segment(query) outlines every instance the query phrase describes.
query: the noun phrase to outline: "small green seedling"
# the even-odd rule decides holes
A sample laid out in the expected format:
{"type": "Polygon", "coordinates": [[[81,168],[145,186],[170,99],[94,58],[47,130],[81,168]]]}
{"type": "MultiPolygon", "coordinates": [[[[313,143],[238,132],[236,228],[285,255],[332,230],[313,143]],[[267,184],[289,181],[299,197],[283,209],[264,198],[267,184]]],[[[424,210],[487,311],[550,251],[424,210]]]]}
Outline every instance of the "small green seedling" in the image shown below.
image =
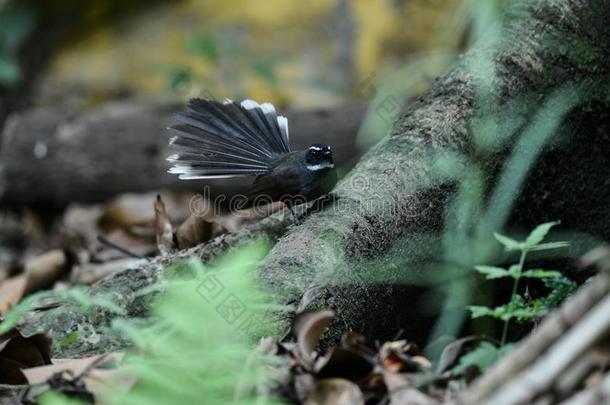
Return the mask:
{"type": "Polygon", "coordinates": [[[501,346],[505,345],[510,321],[514,318],[518,321],[528,321],[540,318],[553,309],[576,289],[577,285],[559,272],[540,269],[525,269],[525,260],[528,252],[556,249],[569,246],[569,242],[543,242],[551,228],[560,223],[558,221],[544,223],[536,227],[524,241],[516,241],[506,236],[495,233],[495,237],[504,247],[506,251],[516,251],[520,252],[519,262],[511,266],[507,269],[493,266],[475,266],[476,271],[484,275],[489,280],[504,278],[513,278],[513,288],[509,303],[493,308],[482,306],[469,306],[472,318],[487,316],[502,320],[504,324],[501,340],[501,346]],[[547,296],[527,302],[525,298],[517,293],[519,282],[521,278],[539,279],[552,291],[547,296]]]}

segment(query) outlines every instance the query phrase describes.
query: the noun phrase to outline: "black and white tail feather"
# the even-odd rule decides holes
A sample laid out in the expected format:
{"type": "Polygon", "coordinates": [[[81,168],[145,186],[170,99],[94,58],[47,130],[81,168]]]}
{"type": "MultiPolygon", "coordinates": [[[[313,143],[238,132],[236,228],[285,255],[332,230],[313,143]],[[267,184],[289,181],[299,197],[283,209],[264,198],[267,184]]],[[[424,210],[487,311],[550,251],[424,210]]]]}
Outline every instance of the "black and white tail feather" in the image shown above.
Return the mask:
{"type": "Polygon", "coordinates": [[[170,145],[179,152],[167,158],[173,165],[168,172],[178,174],[180,179],[208,179],[265,174],[271,170],[271,163],[280,156],[290,152],[289,142],[288,121],[284,116],[278,116],[272,104],[268,103],[259,104],[252,100],[245,100],[239,103],[227,99],[223,102],[197,98],[189,101],[187,111],[177,114],[178,123],[169,128],[177,134],[170,141],[170,145]]]}

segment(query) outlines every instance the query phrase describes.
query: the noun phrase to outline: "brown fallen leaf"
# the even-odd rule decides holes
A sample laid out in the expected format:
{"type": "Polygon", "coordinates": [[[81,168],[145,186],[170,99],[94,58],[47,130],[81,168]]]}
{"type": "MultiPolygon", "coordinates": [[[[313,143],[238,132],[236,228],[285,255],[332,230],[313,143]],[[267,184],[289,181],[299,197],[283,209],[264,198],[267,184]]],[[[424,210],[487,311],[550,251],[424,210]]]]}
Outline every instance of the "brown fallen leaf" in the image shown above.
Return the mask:
{"type": "Polygon", "coordinates": [[[49,288],[59,279],[70,270],[71,261],[65,251],[61,249],[55,249],[40,255],[26,262],[24,270],[26,278],[26,283],[24,289],[24,295],[44,289],[49,288]]]}
{"type": "Polygon", "coordinates": [[[208,200],[203,198],[193,198],[189,203],[191,214],[173,233],[173,239],[170,233],[171,227],[170,218],[167,214],[163,200],[159,197],[155,203],[157,241],[160,252],[167,251],[170,246],[179,249],[185,249],[199,245],[228,232],[234,232],[249,224],[253,223],[286,207],[282,202],[275,202],[262,207],[240,210],[224,214],[215,211],[208,200]]]}
{"type": "Polygon", "coordinates": [[[25,265],[24,272],[19,275],[0,282],[0,314],[5,314],[26,295],[40,290],[52,287],[54,283],[65,275],[70,269],[71,265],[71,261],[65,251],[60,249],[55,249],[29,260],[25,265]]]}
{"type": "Polygon", "coordinates": [[[192,247],[208,241],[211,239],[214,233],[214,224],[206,219],[206,217],[192,215],[177,228],[174,234],[178,249],[184,249],[192,247]]]}
{"type": "Polygon", "coordinates": [[[25,274],[21,274],[19,275],[0,282],[0,314],[6,314],[14,305],[18,303],[23,296],[26,280],[25,274]]]}
{"type": "Polygon", "coordinates": [[[77,359],[53,359],[51,363],[52,364],[24,369],[23,373],[30,385],[40,384],[45,382],[52,376],[57,373],[68,372],[74,376],[78,376],[84,372],[89,368],[94,366],[98,366],[113,360],[113,357],[109,355],[97,355],[89,357],[77,359]]]}
{"type": "Polygon", "coordinates": [[[441,354],[437,368],[437,376],[448,370],[457,364],[460,357],[468,351],[469,351],[482,339],[476,336],[470,336],[458,339],[457,339],[445,346],[441,354]]]}
{"type": "Polygon", "coordinates": [[[87,245],[93,243],[100,232],[98,224],[103,214],[103,206],[98,204],[96,205],[86,205],[75,203],[68,205],[63,216],[62,223],[64,231],[68,236],[70,240],[74,240],[79,237],[85,240],[87,245]]]}
{"type": "Polygon", "coordinates": [[[154,205],[155,217],[156,239],[158,249],[161,255],[167,255],[176,249],[176,245],[174,239],[173,229],[163,201],[160,195],[157,195],[154,205]]]}
{"type": "Polygon", "coordinates": [[[102,403],[102,399],[118,389],[128,391],[135,383],[136,379],[133,373],[126,369],[117,368],[124,356],[120,353],[109,353],[111,354],[100,355],[79,359],[53,359],[53,365],[30,368],[22,371],[30,385],[37,385],[46,383],[54,389],[60,391],[68,389],[84,390],[95,398],[96,403],[102,403]]]}
{"type": "Polygon", "coordinates": [[[213,216],[208,218],[208,220],[218,225],[227,232],[235,232],[245,226],[253,223],[284,209],[285,205],[284,202],[273,202],[264,206],[236,211],[230,214],[213,216]]]}
{"type": "Polygon", "coordinates": [[[395,373],[383,369],[382,374],[390,399],[390,404],[395,405],[401,405],[405,404],[414,405],[431,405],[438,404],[437,401],[417,389],[407,375],[395,373]]]}
{"type": "MultiPolygon", "coordinates": [[[[120,195],[105,206],[104,211],[100,219],[99,225],[106,233],[118,228],[123,229],[128,229],[138,226],[146,226],[154,230],[155,215],[153,204],[156,199],[158,193],[149,193],[137,194],[129,193],[120,195]]],[[[180,222],[189,216],[188,208],[190,196],[186,195],[170,193],[163,193],[163,199],[168,216],[180,222]]]]}
{"type": "Polygon", "coordinates": [[[154,212],[151,206],[151,202],[155,200],[155,195],[151,193],[141,194],[127,193],[119,196],[108,203],[104,208],[104,212],[100,218],[99,225],[102,230],[110,231],[119,228],[127,229],[133,226],[148,223],[154,222],[154,212]]]}
{"type": "Polygon", "coordinates": [[[383,344],[379,352],[379,357],[384,368],[390,371],[397,372],[418,371],[422,369],[426,369],[431,367],[431,363],[423,356],[414,355],[413,353],[417,351],[416,346],[404,340],[398,340],[400,341],[387,342],[383,344]]]}
{"type": "Polygon", "coordinates": [[[155,229],[157,245],[158,249],[163,256],[177,249],[186,249],[208,241],[215,236],[227,232],[211,220],[215,214],[210,210],[206,209],[207,205],[207,200],[197,199],[197,203],[201,205],[196,209],[192,209],[193,213],[180,225],[174,231],[164,202],[160,195],[158,195],[154,204],[155,218],[155,229]]]}
{"type": "Polygon", "coordinates": [[[27,382],[23,370],[30,367],[39,366],[50,364],[51,341],[45,334],[36,334],[29,337],[24,337],[17,329],[13,329],[0,337],[0,384],[23,384],[27,382]]]}
{"type": "Polygon", "coordinates": [[[300,357],[304,361],[304,366],[311,370],[313,367],[313,361],[315,357],[314,351],[317,346],[322,335],[334,317],[335,313],[330,310],[325,310],[314,312],[304,312],[297,315],[294,321],[293,328],[293,334],[296,338],[297,342],[297,347],[300,357]]]}
{"type": "Polygon", "coordinates": [[[348,380],[337,378],[330,379],[325,379],[317,380],[303,404],[310,405],[341,405],[364,404],[364,398],[359,386],[348,380]]]}

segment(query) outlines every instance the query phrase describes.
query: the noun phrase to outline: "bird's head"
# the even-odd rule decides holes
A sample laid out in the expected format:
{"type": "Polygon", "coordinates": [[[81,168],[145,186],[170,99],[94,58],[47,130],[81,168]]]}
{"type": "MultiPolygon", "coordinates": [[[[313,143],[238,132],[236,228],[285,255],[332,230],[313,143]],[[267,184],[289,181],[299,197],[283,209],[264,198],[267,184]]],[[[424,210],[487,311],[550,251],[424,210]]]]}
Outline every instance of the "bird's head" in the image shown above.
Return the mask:
{"type": "Polygon", "coordinates": [[[312,171],[316,171],[328,169],[332,169],[336,166],[334,166],[333,156],[331,148],[327,145],[323,144],[312,144],[307,150],[305,154],[305,162],[308,169],[312,171]]]}

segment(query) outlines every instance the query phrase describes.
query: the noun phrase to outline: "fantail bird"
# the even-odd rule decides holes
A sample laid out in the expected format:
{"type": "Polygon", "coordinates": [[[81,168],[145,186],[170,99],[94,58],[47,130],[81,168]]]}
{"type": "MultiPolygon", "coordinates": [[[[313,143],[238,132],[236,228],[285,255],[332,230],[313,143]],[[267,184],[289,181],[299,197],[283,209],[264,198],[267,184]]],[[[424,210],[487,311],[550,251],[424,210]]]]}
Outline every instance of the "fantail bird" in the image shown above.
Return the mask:
{"type": "Polygon", "coordinates": [[[272,104],[268,103],[259,104],[251,100],[245,100],[240,103],[229,100],[222,102],[206,99],[197,98],[189,100],[187,111],[178,114],[178,123],[169,128],[178,135],[172,137],[169,144],[179,152],[167,158],[173,165],[168,172],[178,174],[180,179],[211,179],[242,176],[256,176],[246,195],[246,207],[258,202],[282,201],[290,208],[295,204],[313,200],[330,192],[336,183],[337,177],[332,151],[328,145],[316,143],[304,150],[292,151],[289,145],[288,120],[283,116],[278,116],[272,104]]]}

